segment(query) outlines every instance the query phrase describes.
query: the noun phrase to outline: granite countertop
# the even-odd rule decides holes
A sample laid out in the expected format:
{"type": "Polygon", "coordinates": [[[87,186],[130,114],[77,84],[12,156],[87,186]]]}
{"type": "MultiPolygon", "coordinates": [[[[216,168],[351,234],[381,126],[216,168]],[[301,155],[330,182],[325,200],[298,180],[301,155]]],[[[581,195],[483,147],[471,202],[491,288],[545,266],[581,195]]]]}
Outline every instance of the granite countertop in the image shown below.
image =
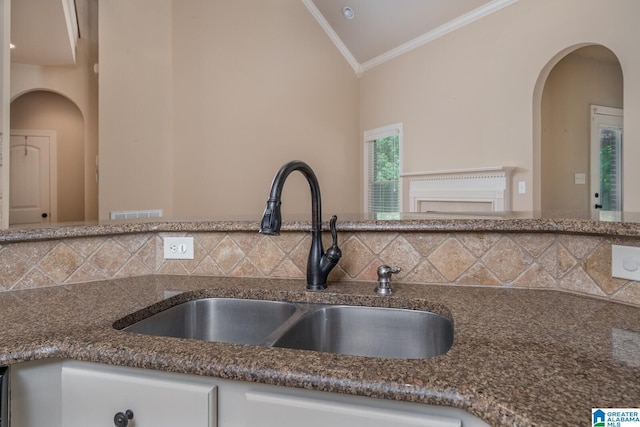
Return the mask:
{"type": "Polygon", "coordinates": [[[590,425],[591,407],[638,407],[640,399],[640,309],[589,297],[554,291],[429,285],[394,284],[395,292],[393,297],[375,297],[371,283],[353,282],[332,284],[323,292],[307,292],[302,281],[292,280],[189,277],[185,276],[146,276],[0,294],[0,310],[3,327],[0,331],[0,365],[42,358],[64,358],[169,371],[439,405],[461,408],[495,426],[590,425]],[[393,364],[383,359],[284,349],[137,335],[113,329],[112,324],[155,303],[165,306],[204,296],[217,296],[400,307],[430,310],[451,317],[455,326],[454,345],[447,354],[424,360],[394,360],[393,364]],[[167,292],[189,292],[164,300],[167,292]]]}
{"type": "MultiPolygon", "coordinates": [[[[343,214],[338,216],[338,231],[441,231],[530,232],[546,232],[633,237],[640,237],[640,213],[621,213],[617,221],[596,221],[589,219],[531,212],[488,212],[486,213],[418,213],[388,214],[377,217],[364,214],[343,214]]],[[[97,222],[63,223],[41,226],[32,226],[0,230],[0,244],[5,243],[79,237],[155,232],[180,232],[257,231],[259,227],[259,218],[234,216],[229,218],[166,218],[133,220],[112,220],[97,222]]],[[[285,218],[282,225],[282,231],[306,231],[311,229],[310,219],[305,218],[285,218]]],[[[324,224],[323,229],[328,230],[328,224],[324,224]]]]}

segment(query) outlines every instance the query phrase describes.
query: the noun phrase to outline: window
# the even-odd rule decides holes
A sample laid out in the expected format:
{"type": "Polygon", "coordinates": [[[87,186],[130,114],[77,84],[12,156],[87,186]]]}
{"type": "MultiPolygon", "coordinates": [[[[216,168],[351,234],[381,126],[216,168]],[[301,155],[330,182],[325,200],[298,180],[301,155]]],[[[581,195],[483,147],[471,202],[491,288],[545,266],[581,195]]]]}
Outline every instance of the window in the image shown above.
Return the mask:
{"type": "Polygon", "coordinates": [[[402,128],[401,123],[365,132],[364,136],[365,148],[365,158],[364,162],[365,184],[364,192],[365,196],[365,212],[380,214],[387,213],[397,213],[402,211],[402,204],[401,199],[402,189],[400,177],[401,167],[401,150],[402,128]]]}

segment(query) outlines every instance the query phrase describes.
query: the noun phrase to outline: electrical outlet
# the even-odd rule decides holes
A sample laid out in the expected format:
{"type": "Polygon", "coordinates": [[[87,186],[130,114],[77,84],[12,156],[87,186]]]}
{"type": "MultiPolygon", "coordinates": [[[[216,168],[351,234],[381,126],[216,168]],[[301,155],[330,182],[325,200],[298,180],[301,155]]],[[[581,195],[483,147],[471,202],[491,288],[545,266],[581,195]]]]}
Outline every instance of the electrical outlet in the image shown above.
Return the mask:
{"type": "Polygon", "coordinates": [[[194,244],[193,237],[163,237],[164,259],[194,259],[194,244]]]}
{"type": "Polygon", "coordinates": [[[633,247],[616,245],[612,245],[612,276],[614,277],[637,281],[640,281],[640,247],[633,247]]]}

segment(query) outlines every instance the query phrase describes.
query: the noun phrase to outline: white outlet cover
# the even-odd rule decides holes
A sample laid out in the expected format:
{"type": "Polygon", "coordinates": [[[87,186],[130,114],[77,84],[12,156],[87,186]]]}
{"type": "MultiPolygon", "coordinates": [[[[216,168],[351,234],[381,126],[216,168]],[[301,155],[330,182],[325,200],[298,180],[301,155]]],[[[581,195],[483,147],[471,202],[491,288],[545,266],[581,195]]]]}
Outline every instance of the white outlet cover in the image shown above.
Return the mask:
{"type": "Polygon", "coordinates": [[[629,280],[640,281],[640,270],[638,266],[640,262],[640,247],[635,247],[616,245],[612,245],[612,277],[620,278],[629,280]]]}
{"type": "Polygon", "coordinates": [[[163,237],[163,245],[164,259],[194,259],[194,242],[193,237],[163,237]]]}

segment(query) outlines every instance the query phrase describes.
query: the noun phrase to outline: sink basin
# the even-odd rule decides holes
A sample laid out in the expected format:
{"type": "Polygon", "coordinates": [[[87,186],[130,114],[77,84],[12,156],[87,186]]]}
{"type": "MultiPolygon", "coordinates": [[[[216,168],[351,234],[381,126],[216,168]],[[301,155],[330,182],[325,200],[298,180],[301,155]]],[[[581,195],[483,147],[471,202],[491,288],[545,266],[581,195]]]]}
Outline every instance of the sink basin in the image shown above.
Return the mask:
{"type": "Polygon", "coordinates": [[[431,357],[446,353],[453,344],[453,325],[449,319],[434,313],[401,309],[349,306],[326,306],[309,312],[294,324],[273,343],[274,347],[282,347],[336,353],[387,358],[416,359],[431,357]]]}
{"type": "Polygon", "coordinates": [[[143,334],[242,344],[261,344],[269,335],[286,321],[296,310],[296,305],[286,302],[225,298],[206,298],[183,303],[144,319],[124,329],[125,331],[143,334]]]}
{"type": "Polygon", "coordinates": [[[142,334],[242,344],[249,344],[384,358],[409,359],[423,359],[446,353],[453,344],[453,324],[448,318],[430,312],[391,308],[319,304],[308,304],[261,300],[226,298],[206,298],[183,303],[146,318],[123,329],[124,331],[142,334]]]}

